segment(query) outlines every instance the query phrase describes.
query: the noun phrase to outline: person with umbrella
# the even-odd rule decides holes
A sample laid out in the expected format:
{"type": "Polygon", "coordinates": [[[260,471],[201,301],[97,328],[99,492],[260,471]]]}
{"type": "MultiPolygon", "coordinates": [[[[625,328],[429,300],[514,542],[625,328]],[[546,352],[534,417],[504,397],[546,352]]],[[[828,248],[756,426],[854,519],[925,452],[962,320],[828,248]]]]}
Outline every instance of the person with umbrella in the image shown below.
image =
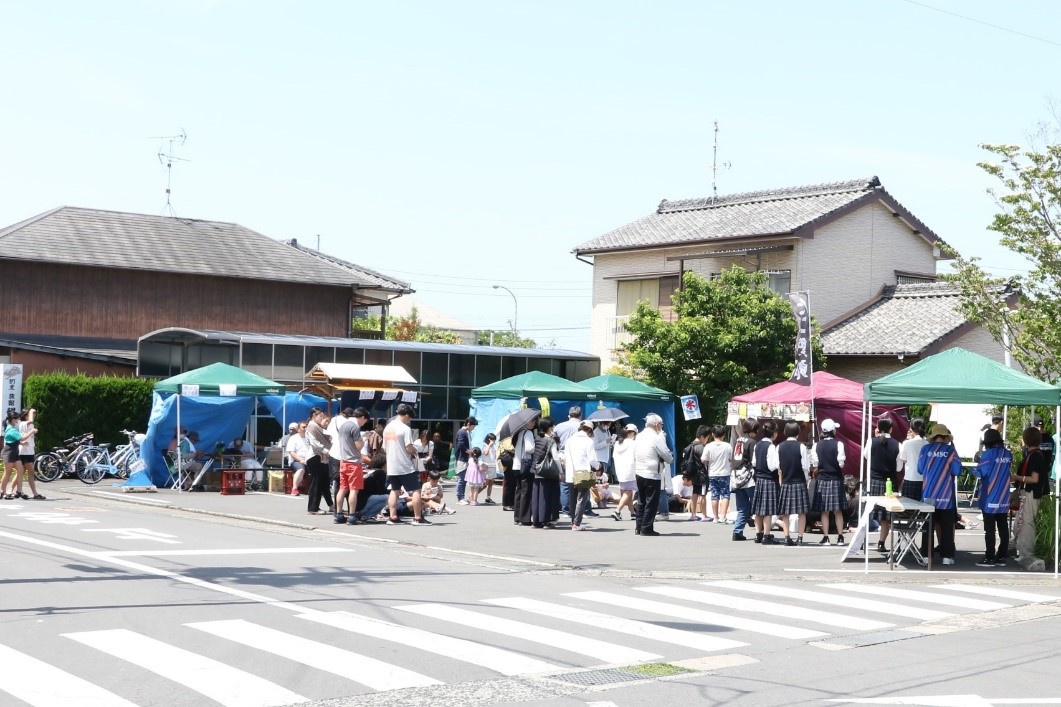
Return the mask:
{"type": "Polygon", "coordinates": [[[513,447],[513,456],[511,470],[516,479],[515,494],[513,499],[514,523],[520,525],[531,525],[531,496],[533,476],[533,455],[535,440],[534,430],[541,413],[540,409],[522,408],[509,415],[499,426],[497,434],[499,439],[511,438],[513,447]]]}

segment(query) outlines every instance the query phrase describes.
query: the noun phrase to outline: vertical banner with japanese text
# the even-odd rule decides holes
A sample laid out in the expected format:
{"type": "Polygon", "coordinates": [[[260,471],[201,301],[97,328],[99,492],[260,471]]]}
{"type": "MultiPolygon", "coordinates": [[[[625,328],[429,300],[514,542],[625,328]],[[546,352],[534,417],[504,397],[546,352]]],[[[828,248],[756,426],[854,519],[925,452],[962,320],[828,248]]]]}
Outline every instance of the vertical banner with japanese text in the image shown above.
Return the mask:
{"type": "Polygon", "coordinates": [[[808,292],[794,292],[787,295],[797,322],[798,330],[795,342],[795,365],[790,381],[797,384],[810,386],[811,382],[812,362],[810,320],[808,301],[808,292]]]}
{"type": "Polygon", "coordinates": [[[11,411],[21,412],[22,402],[22,386],[23,368],[21,364],[1,364],[0,369],[0,377],[3,387],[3,406],[5,415],[11,411]]]}

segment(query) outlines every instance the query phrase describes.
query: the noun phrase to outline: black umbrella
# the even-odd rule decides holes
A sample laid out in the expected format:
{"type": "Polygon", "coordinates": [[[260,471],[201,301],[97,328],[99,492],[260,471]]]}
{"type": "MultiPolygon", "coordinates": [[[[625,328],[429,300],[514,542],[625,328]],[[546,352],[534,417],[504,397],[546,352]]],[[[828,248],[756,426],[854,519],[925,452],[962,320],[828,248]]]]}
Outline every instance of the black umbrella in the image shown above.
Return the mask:
{"type": "Polygon", "coordinates": [[[587,420],[595,422],[615,422],[630,416],[619,408],[605,408],[598,409],[588,416],[587,420]]]}
{"type": "Polygon", "coordinates": [[[517,432],[525,427],[530,421],[538,419],[543,414],[541,410],[530,408],[522,408],[512,413],[502,421],[497,434],[499,440],[512,436],[517,432]]]}

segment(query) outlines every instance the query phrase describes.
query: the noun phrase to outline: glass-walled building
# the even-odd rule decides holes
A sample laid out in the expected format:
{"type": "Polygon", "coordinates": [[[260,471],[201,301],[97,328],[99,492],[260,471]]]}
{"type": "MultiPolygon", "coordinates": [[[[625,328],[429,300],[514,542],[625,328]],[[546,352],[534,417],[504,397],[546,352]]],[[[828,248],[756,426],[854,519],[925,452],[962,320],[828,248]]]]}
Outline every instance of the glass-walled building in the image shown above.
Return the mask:
{"type": "Polygon", "coordinates": [[[298,390],[303,384],[305,374],[318,363],[346,363],[402,366],[419,384],[402,386],[422,394],[416,422],[461,421],[469,415],[468,401],[472,389],[529,371],[541,371],[574,381],[580,381],[600,374],[600,358],[585,353],[556,349],[533,349],[320,337],[311,337],[170,328],[156,331],[141,337],[138,343],[138,376],[165,378],[218,361],[245,369],[298,390]]]}

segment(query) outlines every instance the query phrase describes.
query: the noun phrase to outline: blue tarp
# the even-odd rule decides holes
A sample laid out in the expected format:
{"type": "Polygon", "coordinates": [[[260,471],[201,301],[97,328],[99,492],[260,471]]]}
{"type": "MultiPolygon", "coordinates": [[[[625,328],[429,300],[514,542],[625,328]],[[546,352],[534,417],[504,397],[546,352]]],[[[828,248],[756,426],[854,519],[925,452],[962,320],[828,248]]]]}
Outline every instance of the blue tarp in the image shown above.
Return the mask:
{"type": "MultiPolygon", "coordinates": [[[[196,446],[201,451],[212,452],[218,443],[228,444],[232,440],[243,435],[254,408],[254,397],[192,397],[182,396],[180,403],[180,424],[184,429],[198,432],[200,439],[196,446]]],[[[169,395],[164,398],[155,392],[145,440],[141,448],[141,457],[145,462],[152,481],[158,487],[169,486],[170,475],[164,455],[177,431],[177,396],[169,395]]]]}
{"type": "MultiPolygon", "coordinates": [[[[676,448],[675,407],[673,402],[657,401],[609,401],[605,402],[593,400],[544,400],[537,398],[526,398],[527,406],[537,409],[549,408],[548,413],[553,419],[555,425],[567,420],[569,408],[576,405],[582,408],[584,418],[600,407],[619,408],[631,416],[619,422],[623,425],[633,423],[638,425],[639,430],[643,429],[645,417],[650,413],[657,413],[663,420],[668,444],[677,458],[681,450],[676,448]]],[[[487,433],[494,432],[503,418],[520,407],[520,400],[496,399],[479,400],[472,398],[471,403],[471,413],[479,422],[472,435],[472,446],[481,446],[487,433]]]]}
{"type": "MultiPolygon", "coordinates": [[[[298,393],[287,391],[284,397],[277,395],[265,395],[259,397],[260,402],[267,408],[272,416],[283,425],[285,421],[285,399],[286,401],[286,424],[295,421],[304,421],[308,419],[310,410],[315,407],[325,410],[329,410],[329,403],[325,398],[309,393],[298,393]]],[[[286,428],[282,427],[283,433],[286,434],[286,428]]],[[[332,406],[334,412],[334,404],[332,406]]]]}

